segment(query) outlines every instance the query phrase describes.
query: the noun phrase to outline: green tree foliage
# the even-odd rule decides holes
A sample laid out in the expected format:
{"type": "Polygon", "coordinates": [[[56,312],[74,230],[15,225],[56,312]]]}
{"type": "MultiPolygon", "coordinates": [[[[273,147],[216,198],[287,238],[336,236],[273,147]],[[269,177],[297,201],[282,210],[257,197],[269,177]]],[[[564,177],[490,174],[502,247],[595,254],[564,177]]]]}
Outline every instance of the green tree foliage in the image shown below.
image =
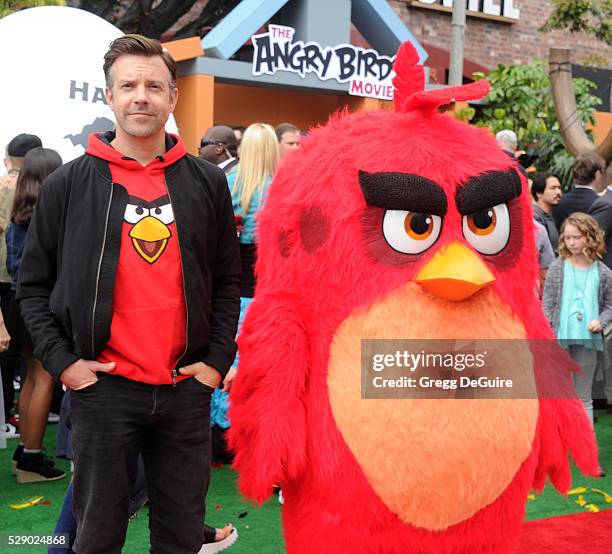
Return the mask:
{"type": "MultiPolygon", "coordinates": [[[[491,91],[485,100],[484,106],[475,112],[472,122],[480,126],[489,127],[494,134],[503,129],[512,129],[517,133],[519,148],[538,155],[536,166],[539,171],[549,170],[555,172],[567,188],[571,183],[571,167],[574,159],[566,150],[561,136],[553,102],[549,76],[545,62],[536,61],[524,66],[500,66],[488,74],[477,73],[473,76],[477,79],[486,78],[491,84],[491,91]]],[[[596,86],[592,82],[581,78],[574,78],[573,83],[578,115],[583,125],[594,124],[594,110],[602,101],[589,92],[596,86]]]]}
{"type": "Polygon", "coordinates": [[[178,39],[204,35],[207,30],[218,22],[237,5],[240,0],[210,0],[205,3],[192,0],[69,0],[69,5],[89,11],[107,20],[119,28],[125,33],[139,33],[151,38],[166,40],[178,39]]]}
{"type": "Polygon", "coordinates": [[[160,40],[170,40],[204,35],[211,27],[215,25],[237,5],[240,0],[210,0],[204,3],[193,0],[77,0],[55,1],[51,0],[9,1],[0,0],[0,18],[28,7],[48,5],[65,5],[85,10],[95,14],[115,25],[125,33],[137,33],[160,40]]]}
{"type": "Polygon", "coordinates": [[[547,21],[540,30],[546,32],[555,29],[566,29],[573,33],[581,33],[592,34],[598,39],[612,46],[612,0],[552,0],[553,10],[547,21]]]}
{"type": "Polygon", "coordinates": [[[49,5],[66,5],[66,2],[62,0],[55,1],[39,0],[21,1],[23,0],[0,0],[0,18],[4,17],[20,10],[31,7],[37,7],[49,5]]]}

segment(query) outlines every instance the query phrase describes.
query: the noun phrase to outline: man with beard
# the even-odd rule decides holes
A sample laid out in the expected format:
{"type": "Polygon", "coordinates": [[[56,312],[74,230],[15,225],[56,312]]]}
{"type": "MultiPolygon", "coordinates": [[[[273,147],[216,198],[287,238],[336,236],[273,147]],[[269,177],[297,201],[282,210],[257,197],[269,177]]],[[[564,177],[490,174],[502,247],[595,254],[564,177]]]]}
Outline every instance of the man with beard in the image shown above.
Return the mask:
{"type": "Polygon", "coordinates": [[[554,206],[558,205],[562,196],[562,191],[559,179],[554,174],[547,172],[536,175],[532,183],[531,192],[534,202],[534,219],[544,226],[553,249],[556,252],[559,239],[559,233],[552,214],[554,206]]]}
{"type": "Polygon", "coordinates": [[[74,550],[80,554],[120,552],[126,537],[131,486],[136,474],[138,456],[142,455],[148,483],[151,552],[158,554],[195,554],[204,542],[204,506],[210,471],[210,400],[212,392],[225,378],[236,352],[235,338],[240,302],[240,260],[230,194],[223,171],[188,154],[180,137],[166,133],[164,127],[177,102],[176,63],[158,42],[139,35],[126,35],[114,40],[104,58],[107,102],[116,116],[115,131],[90,135],[87,153],[59,169],[45,181],[30,227],[21,266],[17,296],[36,351],[45,368],[70,389],[74,471],[73,512],[78,523],[74,550]]]}

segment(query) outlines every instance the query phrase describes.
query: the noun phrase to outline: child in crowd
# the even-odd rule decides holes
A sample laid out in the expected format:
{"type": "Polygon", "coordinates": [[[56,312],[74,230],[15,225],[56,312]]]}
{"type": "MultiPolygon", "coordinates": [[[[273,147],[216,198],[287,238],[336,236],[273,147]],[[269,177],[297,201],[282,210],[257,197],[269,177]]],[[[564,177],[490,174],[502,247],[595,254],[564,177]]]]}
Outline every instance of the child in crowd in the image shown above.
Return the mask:
{"type": "Polygon", "coordinates": [[[13,456],[13,469],[19,483],[46,481],[64,478],[64,472],[56,468],[52,460],[44,456],[42,452],[44,432],[52,400],[53,390],[53,378],[33,355],[31,339],[21,316],[19,308],[14,298],[27,231],[44,179],[62,164],[61,158],[55,150],[38,147],[31,150],[25,155],[22,167],[17,180],[10,222],[6,232],[7,260],[7,268],[11,277],[11,295],[7,322],[11,340],[16,342],[21,348],[27,367],[27,373],[19,398],[20,429],[21,441],[13,456]]]}
{"type": "Polygon", "coordinates": [[[576,391],[589,417],[593,423],[592,387],[599,356],[603,351],[602,331],[612,320],[612,271],[599,260],[605,250],[604,236],[595,219],[587,214],[576,212],[567,217],[560,228],[559,257],[549,267],[544,288],[543,309],[559,340],[582,369],[582,373],[573,375],[576,391]]]}

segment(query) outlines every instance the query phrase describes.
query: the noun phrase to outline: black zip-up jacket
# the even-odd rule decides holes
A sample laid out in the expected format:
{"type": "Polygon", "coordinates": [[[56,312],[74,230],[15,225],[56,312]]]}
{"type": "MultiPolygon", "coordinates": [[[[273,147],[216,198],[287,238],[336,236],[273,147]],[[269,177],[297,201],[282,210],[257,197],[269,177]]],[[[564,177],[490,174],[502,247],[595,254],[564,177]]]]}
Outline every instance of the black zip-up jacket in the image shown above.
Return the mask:
{"type": "MultiPolygon", "coordinates": [[[[86,154],[54,171],[45,181],[31,222],[20,268],[17,295],[23,317],[32,339],[36,356],[56,379],[66,367],[80,358],[95,360],[110,337],[115,277],[119,255],[122,225],[128,197],[125,187],[112,182],[108,162],[86,154]]],[[[212,164],[188,154],[166,169],[165,177],[174,214],[181,257],[187,315],[186,351],[173,370],[200,361],[214,367],[224,376],[233,362],[236,351],[235,336],[240,306],[240,257],[231,199],[224,173],[212,164]]]]}

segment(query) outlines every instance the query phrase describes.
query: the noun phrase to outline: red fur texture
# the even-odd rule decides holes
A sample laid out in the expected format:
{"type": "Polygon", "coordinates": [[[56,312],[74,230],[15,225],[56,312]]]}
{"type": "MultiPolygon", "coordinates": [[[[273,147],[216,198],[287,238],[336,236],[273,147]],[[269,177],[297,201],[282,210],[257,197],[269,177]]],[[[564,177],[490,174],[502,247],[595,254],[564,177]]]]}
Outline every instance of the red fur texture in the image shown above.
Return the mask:
{"type": "MultiPolygon", "coordinates": [[[[522,176],[522,194],[509,202],[512,235],[506,248],[495,256],[479,256],[462,235],[462,218],[455,203],[455,190],[473,176],[512,169],[514,163],[497,147],[488,130],[467,126],[450,116],[429,109],[412,98],[413,112],[342,113],[333,117],[326,126],[314,130],[299,151],[283,160],[260,216],[256,293],[239,336],[240,364],[232,392],[230,443],[236,454],[235,463],[242,493],[260,502],[270,496],[274,483],[280,483],[284,491],[283,521],[287,550],[291,554],[354,554],[479,553],[502,554],[513,551],[524,514],[528,490],[543,487],[547,474],[562,493],[570,486],[568,451],[585,473],[596,474],[598,467],[594,435],[580,402],[560,397],[541,399],[531,450],[500,497],[467,519],[433,532],[402,521],[377,494],[338,426],[330,402],[328,371],[332,343],[340,326],[358,310],[365,311],[410,283],[438,250],[456,241],[463,244],[482,259],[497,281],[489,289],[505,310],[495,308],[486,316],[505,329],[508,316],[523,325],[516,338],[555,339],[533,292],[538,272],[529,192],[522,176]],[[449,202],[438,242],[420,255],[401,254],[391,249],[382,238],[381,220],[383,209],[367,207],[357,178],[360,172],[398,172],[419,175],[441,185],[449,202]]],[[[462,484],[449,467],[447,482],[419,482],[437,499],[444,490],[446,502],[453,503],[462,484]]],[[[538,348],[532,349],[536,373],[546,366],[543,379],[563,379],[570,373],[570,365],[551,368],[538,348]]],[[[452,303],[440,304],[438,315],[424,325],[426,338],[444,337],[444,309],[453,309],[452,303]]],[[[389,422],[374,418],[371,429],[390,435],[389,422]]],[[[419,318],[419,301],[406,303],[408,318],[419,318]]],[[[431,463],[444,463],[444,451],[431,447],[431,463]]],[[[429,429],[406,427],[417,438],[429,429]]],[[[408,448],[402,463],[411,465],[411,453],[408,448]]],[[[402,471],[401,467],[381,468],[381,472],[402,471]]],[[[433,503],[427,508],[434,512],[440,508],[433,503]]]]}

